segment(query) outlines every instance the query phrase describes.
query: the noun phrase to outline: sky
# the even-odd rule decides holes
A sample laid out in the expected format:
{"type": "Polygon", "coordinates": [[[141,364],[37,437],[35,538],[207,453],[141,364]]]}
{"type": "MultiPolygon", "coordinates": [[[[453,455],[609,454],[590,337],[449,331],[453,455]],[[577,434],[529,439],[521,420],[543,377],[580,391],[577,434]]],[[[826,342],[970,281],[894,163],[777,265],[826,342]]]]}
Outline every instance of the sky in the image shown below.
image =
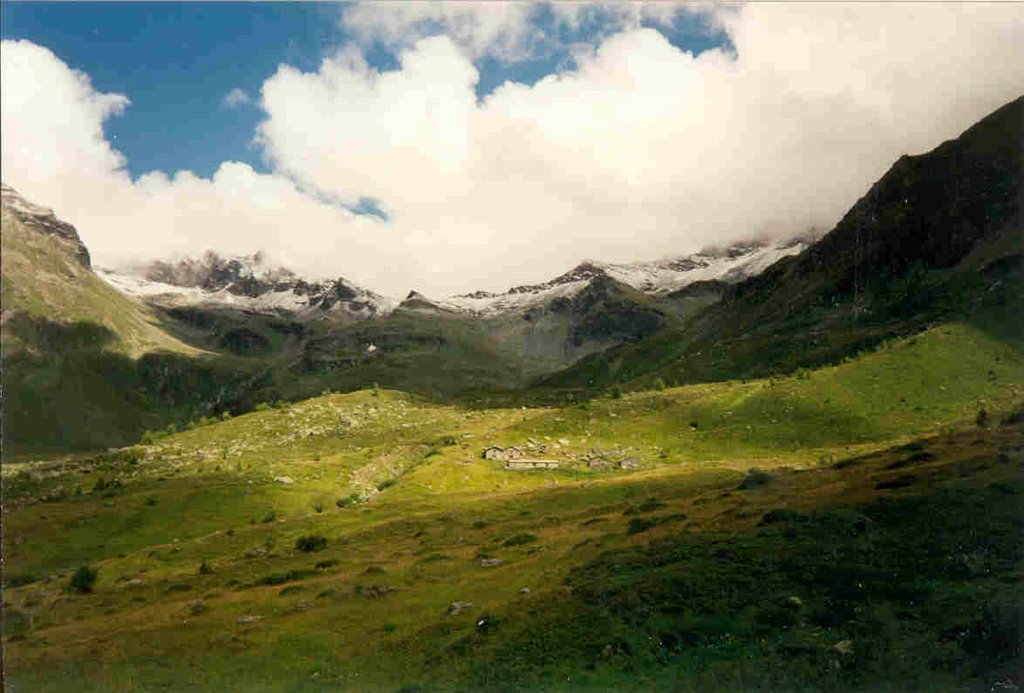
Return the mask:
{"type": "Polygon", "coordinates": [[[747,5],[472,3],[3,3],[0,18],[0,161],[3,181],[76,225],[100,267],[214,251],[232,255],[261,251],[311,278],[345,277],[371,289],[397,297],[413,289],[435,296],[544,281],[584,260],[645,261],[760,235],[829,228],[901,154],[926,152],[1024,91],[1024,3],[779,3],[747,5]]]}

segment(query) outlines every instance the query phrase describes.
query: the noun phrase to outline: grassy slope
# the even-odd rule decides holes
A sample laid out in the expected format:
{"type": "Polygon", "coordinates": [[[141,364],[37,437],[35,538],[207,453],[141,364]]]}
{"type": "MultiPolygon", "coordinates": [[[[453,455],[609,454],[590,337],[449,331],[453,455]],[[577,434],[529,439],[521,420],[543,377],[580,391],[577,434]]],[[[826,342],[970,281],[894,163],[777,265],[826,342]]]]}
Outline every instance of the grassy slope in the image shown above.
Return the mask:
{"type": "MultiPolygon", "coordinates": [[[[3,220],[3,301],[5,314],[23,313],[33,317],[91,323],[107,328],[113,337],[106,347],[135,357],[148,351],[161,350],[191,354],[197,351],[163,332],[152,314],[139,303],[123,295],[100,279],[88,268],[79,263],[70,252],[66,242],[52,235],[44,235],[27,228],[16,217],[5,210],[3,220]]],[[[4,338],[11,336],[11,332],[5,329],[4,338]]]]}
{"type": "Polygon", "coordinates": [[[996,419],[1024,396],[1024,359],[1015,351],[965,325],[946,325],[845,364],[792,378],[683,387],[564,408],[462,409],[388,391],[332,395],[207,426],[118,454],[4,466],[5,554],[8,671],[13,682],[34,690],[395,690],[407,683],[434,689],[505,690],[509,684],[546,689],[745,689],[754,686],[836,689],[897,675],[901,665],[927,683],[989,679],[1004,663],[983,661],[986,646],[942,640],[942,652],[927,654],[938,636],[984,618],[984,607],[1019,593],[1020,560],[1002,539],[1020,496],[984,490],[988,482],[1021,485],[1020,429],[1012,426],[962,435],[982,404],[996,419]],[[829,550],[841,551],[852,570],[868,570],[861,540],[820,520],[757,531],[758,518],[776,506],[809,512],[837,505],[862,505],[888,547],[877,596],[847,598],[856,614],[824,625],[818,613],[831,607],[827,569],[809,561],[829,550]],[[478,455],[489,442],[521,444],[529,438],[560,445],[542,454],[568,463],[556,471],[512,473],[478,455]],[[957,579],[924,558],[904,565],[901,558],[925,532],[911,523],[942,515],[947,526],[923,552],[940,557],[959,550],[989,569],[957,579]],[[891,614],[901,598],[891,592],[896,568],[908,579],[930,585],[921,619],[909,625],[891,614]],[[642,463],[636,472],[592,471],[577,456],[592,447],[614,448],[642,463]],[[72,569],[87,562],[101,571],[95,594],[74,596],[64,589],[72,569]],[[779,470],[766,487],[738,493],[737,483],[752,465],[779,470]],[[921,460],[888,447],[917,436],[935,435],[921,460]],[[295,538],[311,532],[327,536],[327,548],[313,555],[294,550],[295,538]],[[772,559],[784,545],[815,579],[807,580],[772,559]],[[756,567],[765,582],[752,583],[730,567],[731,554],[756,567]],[[880,494],[920,504],[898,512],[870,505],[880,494]],[[874,484],[909,474],[910,486],[881,493],[874,484]],[[467,614],[446,616],[447,605],[456,599],[475,603],[467,614]],[[651,528],[628,535],[630,520],[660,518],[651,528]],[[687,583],[681,575],[720,574],[722,582],[687,583]],[[844,638],[855,642],[853,660],[832,648],[844,638]],[[835,469],[830,462],[861,454],[865,461],[835,469]],[[927,657],[941,658],[950,666],[928,673],[927,657]],[[364,500],[340,509],[334,503],[355,493],[364,500]],[[787,611],[787,596],[799,596],[806,608],[787,611]],[[506,561],[495,569],[480,566],[487,555],[506,561]],[[681,601],[693,605],[685,614],[668,608],[681,601]],[[941,495],[964,486],[978,491],[941,495]],[[204,559],[214,572],[197,574],[204,559]]]}

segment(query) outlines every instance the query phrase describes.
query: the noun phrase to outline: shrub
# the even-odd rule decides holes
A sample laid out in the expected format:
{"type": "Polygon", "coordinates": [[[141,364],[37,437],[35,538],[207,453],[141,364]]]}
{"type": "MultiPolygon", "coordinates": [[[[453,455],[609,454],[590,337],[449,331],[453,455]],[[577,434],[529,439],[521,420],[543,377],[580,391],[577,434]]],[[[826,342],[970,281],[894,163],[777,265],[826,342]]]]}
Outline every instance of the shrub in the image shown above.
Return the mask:
{"type": "Polygon", "coordinates": [[[323,512],[325,508],[323,501],[319,500],[314,501],[313,506],[314,511],[319,514],[323,512]]]}
{"type": "Polygon", "coordinates": [[[739,490],[749,490],[759,488],[764,486],[771,482],[773,478],[770,474],[762,470],[756,468],[751,470],[738,486],[739,490]]]}
{"type": "Polygon", "coordinates": [[[74,591],[82,593],[91,593],[98,577],[98,571],[88,566],[83,566],[78,568],[71,578],[70,583],[70,588],[74,591]]]}
{"type": "Polygon", "coordinates": [[[378,383],[374,382],[372,386],[371,393],[372,397],[378,397],[380,393],[380,387],[378,383]]]}
{"type": "Polygon", "coordinates": [[[19,587],[36,582],[38,579],[35,575],[29,574],[9,574],[4,576],[4,585],[7,587],[19,587]]]}
{"type": "Polygon", "coordinates": [[[338,559],[324,559],[326,560],[319,561],[315,564],[315,568],[320,569],[324,569],[332,567],[339,564],[338,559]]]}
{"type": "Polygon", "coordinates": [[[262,412],[271,410],[271,406],[265,402],[259,402],[255,407],[255,411],[262,412]]]}
{"type": "Polygon", "coordinates": [[[307,535],[297,538],[295,545],[296,549],[305,552],[312,552],[319,551],[325,548],[327,543],[327,539],[320,535],[307,535]]]}
{"type": "Polygon", "coordinates": [[[655,379],[654,384],[654,389],[660,391],[665,390],[667,386],[663,379],[659,377],[655,379]]]}
{"type": "Polygon", "coordinates": [[[360,502],[361,498],[360,493],[354,493],[349,496],[340,499],[336,501],[337,507],[341,508],[345,508],[356,504],[360,502]]]}
{"type": "Polygon", "coordinates": [[[987,427],[990,421],[989,415],[986,409],[983,406],[978,412],[975,421],[976,425],[980,427],[987,427]]]}
{"type": "Polygon", "coordinates": [[[612,399],[622,399],[622,391],[620,386],[616,385],[611,390],[610,395],[612,399]]]}
{"type": "Polygon", "coordinates": [[[520,533],[510,537],[504,541],[504,546],[509,547],[527,544],[535,542],[538,538],[536,535],[528,533],[520,533]]]}
{"type": "Polygon", "coordinates": [[[275,521],[276,517],[276,512],[273,510],[271,510],[266,513],[262,519],[262,523],[270,523],[275,521]]]}
{"type": "Polygon", "coordinates": [[[627,527],[627,534],[631,535],[643,532],[653,527],[657,524],[657,520],[653,519],[639,517],[635,517],[629,520],[627,527]]]}
{"type": "Polygon", "coordinates": [[[208,575],[214,573],[213,569],[205,559],[201,563],[198,569],[198,575],[208,575]]]}

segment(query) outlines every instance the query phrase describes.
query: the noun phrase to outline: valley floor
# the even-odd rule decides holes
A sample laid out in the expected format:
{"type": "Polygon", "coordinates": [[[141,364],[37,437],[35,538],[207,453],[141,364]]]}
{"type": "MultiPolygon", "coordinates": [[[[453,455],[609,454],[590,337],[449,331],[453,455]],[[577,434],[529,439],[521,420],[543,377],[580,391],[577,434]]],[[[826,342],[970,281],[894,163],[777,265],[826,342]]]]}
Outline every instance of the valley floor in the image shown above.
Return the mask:
{"type": "Polygon", "coordinates": [[[1020,688],[1024,604],[1024,358],[1017,350],[964,325],[950,323],[832,367],[771,380],[717,383],[626,394],[564,407],[481,408],[436,405],[400,392],[373,390],[321,397],[196,426],[115,452],[4,465],[4,644],[8,688],[13,691],[688,691],[991,690],[1020,688]],[[483,455],[490,446],[514,447],[545,466],[528,470],[483,455]],[[96,583],[83,592],[70,589],[71,576],[84,565],[97,570],[96,583]]]}

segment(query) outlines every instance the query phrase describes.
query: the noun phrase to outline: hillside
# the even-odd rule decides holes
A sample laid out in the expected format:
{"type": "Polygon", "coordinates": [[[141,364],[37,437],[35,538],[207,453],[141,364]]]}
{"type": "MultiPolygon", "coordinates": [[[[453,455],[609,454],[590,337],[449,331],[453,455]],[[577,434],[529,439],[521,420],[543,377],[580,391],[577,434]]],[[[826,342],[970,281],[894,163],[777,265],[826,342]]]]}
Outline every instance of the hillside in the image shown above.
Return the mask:
{"type": "Polygon", "coordinates": [[[2,211],[4,340],[16,340],[10,346],[32,348],[32,322],[39,319],[66,324],[89,324],[102,329],[84,339],[105,339],[100,335],[109,333],[109,340],[103,347],[133,356],[156,350],[195,353],[193,349],[168,335],[161,329],[157,319],[147,308],[112,288],[96,276],[91,268],[89,254],[73,226],[56,218],[52,211],[28,202],[9,186],[3,185],[0,206],[2,211]]]}
{"type": "Polygon", "coordinates": [[[950,325],[899,341],[848,363],[789,378],[688,386],[602,399],[567,407],[463,408],[384,389],[332,395],[212,422],[106,455],[5,465],[5,646],[10,684],[38,691],[95,689],[144,691],[181,686],[229,691],[562,690],[861,690],[881,683],[931,690],[993,686],[1012,677],[1015,652],[999,644],[1020,636],[1012,605],[1019,602],[1022,559],[1016,528],[1024,495],[1024,433],[1016,407],[1024,398],[1024,361],[1019,352],[966,325],[950,325]],[[85,564],[99,571],[91,593],[66,588],[73,571],[85,564]]]}
{"type": "Polygon", "coordinates": [[[587,359],[547,382],[555,386],[587,386],[659,377],[676,383],[760,375],[833,361],[870,347],[892,335],[909,333],[944,319],[967,320],[1018,343],[1024,336],[1020,329],[1024,280],[1024,230],[1021,220],[1024,96],[991,114],[956,138],[923,155],[902,157],[850,210],[831,232],[796,256],[780,260],[761,274],[726,289],[723,299],[681,329],[587,359]]]}

